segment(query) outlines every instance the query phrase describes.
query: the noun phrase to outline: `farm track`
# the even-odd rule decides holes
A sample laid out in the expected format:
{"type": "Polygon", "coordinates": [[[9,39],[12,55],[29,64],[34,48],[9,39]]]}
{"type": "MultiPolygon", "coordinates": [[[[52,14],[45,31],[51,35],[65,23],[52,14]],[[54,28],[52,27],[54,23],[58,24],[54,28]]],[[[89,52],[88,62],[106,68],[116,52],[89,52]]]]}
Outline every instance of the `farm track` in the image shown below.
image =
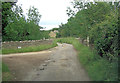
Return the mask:
{"type": "Polygon", "coordinates": [[[37,52],[25,53],[21,53],[6,55],[4,56],[3,54],[3,62],[5,62],[9,67],[14,77],[15,78],[11,80],[14,81],[90,81],[90,80],[86,72],[79,62],[77,54],[72,45],[63,43],[64,44],[59,44],[58,42],[58,46],[54,48],[44,51],[37,52]]]}

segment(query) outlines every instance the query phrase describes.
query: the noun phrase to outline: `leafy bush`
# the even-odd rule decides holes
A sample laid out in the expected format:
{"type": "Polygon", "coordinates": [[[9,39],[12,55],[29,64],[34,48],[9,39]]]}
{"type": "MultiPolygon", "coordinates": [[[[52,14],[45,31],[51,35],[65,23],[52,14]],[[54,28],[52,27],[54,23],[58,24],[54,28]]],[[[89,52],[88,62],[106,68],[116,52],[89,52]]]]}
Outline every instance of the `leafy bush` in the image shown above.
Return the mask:
{"type": "MultiPolygon", "coordinates": [[[[89,43],[93,45],[96,50],[98,54],[97,56],[101,56],[101,57],[106,59],[110,61],[117,61],[118,55],[118,26],[119,22],[118,17],[119,5],[118,7],[119,2],[114,2],[114,4],[113,6],[111,2],[108,3],[104,2],[86,3],[82,3],[81,1],[73,1],[73,8],[79,12],[75,13],[73,14],[75,15],[68,15],[71,16],[66,24],[61,24],[59,28],[60,28],[59,31],[58,37],[79,37],[84,40],[88,38],[86,37],[89,37],[89,43]]],[[[72,14],[74,10],[71,10],[69,7],[67,11],[68,13],[66,14],[72,14]]]]}
{"type": "Polygon", "coordinates": [[[28,40],[36,40],[44,38],[42,37],[47,37],[46,35],[42,35],[42,31],[39,29],[43,28],[39,26],[39,23],[41,16],[38,11],[38,9],[34,7],[30,7],[30,8],[28,11],[27,17],[28,16],[27,20],[23,14],[23,11],[21,6],[18,6],[14,4],[14,7],[11,6],[10,3],[3,3],[2,6],[3,7],[2,16],[4,18],[2,24],[3,25],[5,25],[1,28],[3,28],[3,40],[1,41],[13,41],[28,40]]]}

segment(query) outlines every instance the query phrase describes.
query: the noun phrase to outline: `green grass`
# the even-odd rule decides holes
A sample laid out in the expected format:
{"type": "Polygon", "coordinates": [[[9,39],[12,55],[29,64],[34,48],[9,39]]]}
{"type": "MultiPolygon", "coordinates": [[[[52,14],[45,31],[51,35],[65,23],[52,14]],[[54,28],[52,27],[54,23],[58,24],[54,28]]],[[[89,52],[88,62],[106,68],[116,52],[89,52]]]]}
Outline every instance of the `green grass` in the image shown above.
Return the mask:
{"type": "Polygon", "coordinates": [[[2,81],[7,81],[11,79],[12,79],[12,74],[11,74],[9,69],[7,65],[2,62],[2,81]]]}
{"type": "Polygon", "coordinates": [[[117,81],[118,77],[118,70],[117,70],[118,68],[117,61],[113,62],[112,63],[105,59],[106,58],[101,58],[100,56],[96,54],[95,50],[92,50],[88,47],[80,43],[77,39],[71,38],[61,38],[56,40],[61,43],[67,43],[72,44],[77,51],[79,56],[80,57],[78,57],[81,63],[85,69],[88,73],[89,77],[92,79],[90,80],[97,81],[117,81]]]}
{"type": "Polygon", "coordinates": [[[40,51],[44,50],[57,46],[55,39],[52,44],[46,44],[38,46],[31,46],[19,49],[2,49],[2,54],[7,54],[14,53],[18,53],[31,52],[40,51]]]}
{"type": "Polygon", "coordinates": [[[3,63],[2,64],[2,72],[10,72],[10,71],[7,65],[3,63]]]}

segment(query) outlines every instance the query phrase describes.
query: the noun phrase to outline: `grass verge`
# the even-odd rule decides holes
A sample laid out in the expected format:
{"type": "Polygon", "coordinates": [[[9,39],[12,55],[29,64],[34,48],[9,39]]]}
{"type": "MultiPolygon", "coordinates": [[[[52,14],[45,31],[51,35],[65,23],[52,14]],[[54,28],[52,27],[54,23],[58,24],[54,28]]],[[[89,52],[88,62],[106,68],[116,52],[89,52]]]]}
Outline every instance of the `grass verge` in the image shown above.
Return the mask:
{"type": "Polygon", "coordinates": [[[67,43],[72,44],[77,51],[78,51],[79,59],[81,63],[85,69],[88,73],[88,74],[91,79],[91,80],[96,81],[117,81],[118,79],[118,63],[117,61],[111,62],[110,62],[104,58],[102,58],[98,55],[96,54],[95,50],[91,50],[89,47],[85,46],[78,41],[77,39],[73,38],[59,38],[61,39],[57,39],[57,42],[63,43],[67,43]]]}
{"type": "Polygon", "coordinates": [[[2,49],[2,54],[7,54],[14,53],[18,53],[31,52],[40,51],[44,50],[57,46],[55,39],[52,44],[48,44],[37,46],[31,46],[19,49],[4,49],[6,48],[2,49]]]}
{"type": "Polygon", "coordinates": [[[11,74],[9,69],[7,65],[2,62],[2,81],[7,81],[11,79],[12,78],[12,74],[11,74]]]}

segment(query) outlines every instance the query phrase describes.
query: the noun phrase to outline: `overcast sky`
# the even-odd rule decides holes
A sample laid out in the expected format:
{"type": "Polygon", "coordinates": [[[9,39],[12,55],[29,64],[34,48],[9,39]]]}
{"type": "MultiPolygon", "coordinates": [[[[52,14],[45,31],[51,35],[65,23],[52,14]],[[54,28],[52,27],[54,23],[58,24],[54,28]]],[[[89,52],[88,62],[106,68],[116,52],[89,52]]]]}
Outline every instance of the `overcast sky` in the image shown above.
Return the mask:
{"type": "Polygon", "coordinates": [[[66,23],[68,18],[67,13],[66,15],[66,11],[67,7],[71,6],[71,3],[70,2],[74,0],[18,0],[17,4],[19,5],[22,4],[22,8],[24,12],[24,14],[27,13],[27,10],[25,10],[30,8],[30,6],[34,6],[34,7],[38,8],[39,11],[42,16],[40,22],[40,26],[45,27],[47,28],[44,30],[48,30],[56,27],[62,23],[66,23]]]}

